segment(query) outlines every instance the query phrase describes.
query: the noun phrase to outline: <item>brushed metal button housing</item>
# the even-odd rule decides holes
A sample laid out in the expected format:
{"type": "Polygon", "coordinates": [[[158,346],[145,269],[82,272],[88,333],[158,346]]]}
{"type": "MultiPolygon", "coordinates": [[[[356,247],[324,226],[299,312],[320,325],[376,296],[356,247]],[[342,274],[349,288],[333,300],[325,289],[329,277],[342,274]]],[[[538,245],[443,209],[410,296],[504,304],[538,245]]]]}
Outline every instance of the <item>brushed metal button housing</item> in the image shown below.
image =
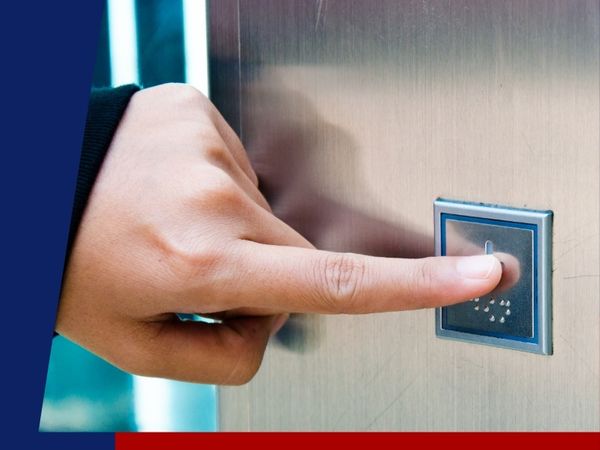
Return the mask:
{"type": "Polygon", "coordinates": [[[454,339],[548,355],[552,354],[551,317],[551,241],[552,212],[512,208],[494,205],[437,199],[434,203],[435,237],[435,255],[461,256],[481,254],[495,254],[503,263],[503,277],[497,288],[489,294],[455,305],[436,309],[436,333],[438,337],[454,339]]]}

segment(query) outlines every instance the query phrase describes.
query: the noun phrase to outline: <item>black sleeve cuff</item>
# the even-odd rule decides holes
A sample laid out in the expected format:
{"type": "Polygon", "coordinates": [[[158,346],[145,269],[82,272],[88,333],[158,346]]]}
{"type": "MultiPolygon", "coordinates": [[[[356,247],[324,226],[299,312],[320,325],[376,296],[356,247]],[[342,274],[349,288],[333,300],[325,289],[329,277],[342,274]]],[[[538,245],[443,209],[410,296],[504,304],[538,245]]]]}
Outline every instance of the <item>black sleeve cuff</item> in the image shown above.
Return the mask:
{"type": "MultiPolygon", "coordinates": [[[[127,85],[116,88],[93,89],[90,98],[77,179],[72,213],[68,238],[65,262],[65,271],[67,266],[73,243],[93,186],[118,125],[133,94],[139,90],[139,86],[131,85],[127,85]]],[[[55,331],[53,337],[58,335],[55,331]]]]}
{"type": "Polygon", "coordinates": [[[129,102],[134,93],[138,91],[139,87],[135,85],[127,85],[116,88],[105,88],[92,90],[88,109],[75,193],[66,254],[68,260],[76,233],[80,223],[90,194],[114,134],[129,102]]]}

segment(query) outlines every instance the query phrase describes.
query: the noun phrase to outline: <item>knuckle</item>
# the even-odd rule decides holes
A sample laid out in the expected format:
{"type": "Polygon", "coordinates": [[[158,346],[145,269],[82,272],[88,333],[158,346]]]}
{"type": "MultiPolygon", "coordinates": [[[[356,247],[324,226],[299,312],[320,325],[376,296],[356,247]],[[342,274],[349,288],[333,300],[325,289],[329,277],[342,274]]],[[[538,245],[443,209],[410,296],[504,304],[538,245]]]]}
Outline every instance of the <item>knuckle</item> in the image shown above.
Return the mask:
{"type": "Polygon", "coordinates": [[[413,273],[412,288],[414,298],[415,297],[422,297],[431,293],[434,285],[434,276],[433,269],[430,263],[425,260],[420,264],[418,264],[413,273]]]}
{"type": "Polygon", "coordinates": [[[203,152],[207,160],[208,160],[212,163],[222,163],[229,160],[229,155],[228,153],[220,142],[207,142],[204,148],[203,152]]]}
{"type": "Polygon", "coordinates": [[[216,168],[209,177],[204,182],[197,197],[201,207],[210,208],[210,211],[217,211],[225,209],[228,211],[232,208],[238,209],[245,201],[244,195],[240,188],[225,171],[216,168]]]}
{"type": "Polygon", "coordinates": [[[330,254],[324,257],[318,265],[317,270],[321,288],[320,296],[329,312],[340,313],[353,309],[354,304],[358,293],[364,280],[365,272],[365,262],[357,255],[347,253],[342,254],[330,254]]]}
{"type": "Polygon", "coordinates": [[[169,260],[169,271],[173,274],[177,284],[175,284],[185,291],[188,287],[196,287],[197,283],[203,280],[207,281],[212,279],[214,274],[218,271],[221,264],[224,258],[223,251],[212,247],[202,248],[203,249],[190,250],[178,248],[171,252],[169,260]]]}
{"type": "Polygon", "coordinates": [[[204,98],[203,94],[199,90],[188,84],[171,82],[172,83],[167,83],[160,86],[164,91],[165,95],[167,95],[172,99],[186,102],[187,101],[197,101],[204,98]]]}
{"type": "Polygon", "coordinates": [[[211,164],[222,170],[226,173],[232,173],[235,169],[236,163],[231,153],[227,149],[224,144],[220,139],[216,138],[210,139],[205,139],[205,145],[203,152],[205,159],[211,164]]]}
{"type": "Polygon", "coordinates": [[[196,103],[200,101],[201,102],[204,97],[202,93],[191,85],[180,83],[175,83],[166,83],[140,90],[140,91],[135,94],[133,100],[140,100],[144,102],[147,100],[148,102],[158,100],[164,105],[176,106],[189,104],[191,102],[196,103]]]}
{"type": "Polygon", "coordinates": [[[179,236],[173,236],[161,234],[154,234],[150,239],[158,262],[154,279],[169,292],[189,289],[191,280],[210,280],[219,269],[225,258],[225,248],[212,245],[203,245],[197,242],[189,242],[189,239],[183,239],[179,236]]]}
{"type": "Polygon", "coordinates": [[[194,171],[193,180],[191,184],[196,184],[193,186],[184,186],[180,195],[180,207],[187,214],[199,214],[201,218],[205,219],[216,218],[225,218],[229,221],[236,219],[242,219],[245,217],[240,213],[248,207],[248,196],[225,171],[216,167],[212,167],[208,170],[204,168],[194,171]],[[195,182],[199,179],[200,183],[195,182]]]}

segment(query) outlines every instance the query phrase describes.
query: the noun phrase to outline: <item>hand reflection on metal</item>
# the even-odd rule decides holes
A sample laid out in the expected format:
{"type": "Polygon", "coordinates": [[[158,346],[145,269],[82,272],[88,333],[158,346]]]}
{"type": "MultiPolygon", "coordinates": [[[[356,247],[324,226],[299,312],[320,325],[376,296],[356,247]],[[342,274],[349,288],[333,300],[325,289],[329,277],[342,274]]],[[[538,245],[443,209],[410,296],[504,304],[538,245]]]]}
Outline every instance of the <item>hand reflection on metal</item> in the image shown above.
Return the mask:
{"type": "Polygon", "coordinates": [[[293,92],[277,92],[272,89],[258,89],[246,95],[252,98],[252,113],[244,113],[244,117],[252,117],[250,123],[244,123],[244,139],[251,161],[260,181],[260,188],[276,215],[299,232],[318,248],[327,250],[354,252],[377,256],[400,257],[424,257],[433,255],[432,236],[375,217],[332,198],[324,191],[322,177],[329,173],[334,177],[340,176],[335,167],[315,167],[315,162],[330,154],[336,165],[343,166],[345,183],[352,185],[355,192],[361,184],[358,168],[358,150],[349,133],[323,119],[306,99],[293,92]],[[340,148],[345,153],[339,154],[340,148]],[[294,111],[293,117],[289,111],[294,111]]]}
{"type": "MultiPolygon", "coordinates": [[[[350,134],[320,117],[314,107],[303,97],[291,91],[277,91],[272,85],[264,89],[256,85],[245,97],[253,99],[245,104],[251,106],[252,112],[244,112],[244,140],[253,166],[260,180],[260,188],[277,216],[299,232],[319,249],[360,253],[376,256],[399,257],[424,257],[433,255],[433,238],[418,230],[410,229],[375,217],[332,198],[324,191],[322,177],[328,173],[339,178],[339,171],[325,167],[315,167],[325,155],[337,159],[340,148],[344,151],[340,164],[344,164],[345,182],[353,185],[353,192],[360,186],[358,150],[350,134]]],[[[276,337],[277,342],[292,351],[301,352],[310,351],[318,346],[320,333],[319,318],[313,316],[293,315],[276,337]]]]}

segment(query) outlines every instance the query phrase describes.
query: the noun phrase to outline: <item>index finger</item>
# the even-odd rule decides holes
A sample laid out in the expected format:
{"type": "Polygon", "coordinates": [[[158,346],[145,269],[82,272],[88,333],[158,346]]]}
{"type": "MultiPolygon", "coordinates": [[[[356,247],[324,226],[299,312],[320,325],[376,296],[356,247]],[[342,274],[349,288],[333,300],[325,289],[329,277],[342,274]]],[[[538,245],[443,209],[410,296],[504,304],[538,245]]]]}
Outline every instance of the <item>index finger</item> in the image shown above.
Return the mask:
{"type": "Polygon", "coordinates": [[[499,260],[490,255],[459,257],[435,257],[411,259],[374,257],[349,253],[339,253],[303,248],[271,245],[242,240],[240,251],[236,253],[237,263],[241,268],[237,283],[230,283],[225,288],[232,297],[237,299],[237,306],[264,308],[274,311],[312,313],[345,313],[354,314],[415,309],[453,304],[486,294],[492,290],[500,281],[502,270],[499,260]]]}

